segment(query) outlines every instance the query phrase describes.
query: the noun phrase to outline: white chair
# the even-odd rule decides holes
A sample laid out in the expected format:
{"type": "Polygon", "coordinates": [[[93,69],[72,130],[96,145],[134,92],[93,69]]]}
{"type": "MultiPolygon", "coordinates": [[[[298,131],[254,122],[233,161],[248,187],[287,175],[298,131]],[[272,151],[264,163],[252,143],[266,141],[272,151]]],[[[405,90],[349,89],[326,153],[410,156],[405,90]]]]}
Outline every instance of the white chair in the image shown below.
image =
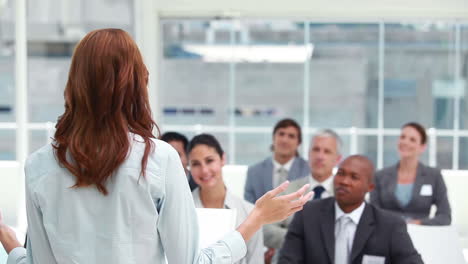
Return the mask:
{"type": "Polygon", "coordinates": [[[7,259],[8,256],[3,248],[4,247],[0,247],[0,263],[6,263],[7,259]]]}
{"type": "Polygon", "coordinates": [[[446,186],[447,186],[448,194],[449,201],[452,209],[452,223],[456,228],[461,238],[463,247],[468,249],[468,200],[466,197],[467,193],[468,179],[468,171],[458,170],[443,170],[442,172],[446,186]]]}
{"type": "Polygon", "coordinates": [[[19,208],[25,206],[20,206],[24,201],[23,197],[24,195],[24,185],[23,180],[20,176],[19,171],[19,163],[15,161],[0,161],[0,192],[1,196],[0,201],[0,210],[4,218],[5,223],[12,226],[18,226],[18,218],[19,208]]]}
{"type": "Polygon", "coordinates": [[[408,224],[408,231],[415,247],[421,255],[425,264],[466,264],[464,259],[463,252],[457,232],[453,226],[425,226],[408,224]]]}
{"type": "Polygon", "coordinates": [[[244,198],[244,189],[246,178],[246,177],[248,166],[238,165],[227,165],[223,167],[223,179],[227,188],[228,188],[230,192],[242,199],[244,198]]]}

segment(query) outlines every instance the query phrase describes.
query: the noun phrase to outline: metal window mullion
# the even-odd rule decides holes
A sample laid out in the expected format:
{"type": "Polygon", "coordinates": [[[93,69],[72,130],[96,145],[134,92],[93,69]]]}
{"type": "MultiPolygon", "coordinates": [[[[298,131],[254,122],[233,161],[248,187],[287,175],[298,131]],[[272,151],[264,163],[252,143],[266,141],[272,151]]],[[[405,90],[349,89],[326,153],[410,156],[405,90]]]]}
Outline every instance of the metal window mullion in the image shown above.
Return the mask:
{"type": "Polygon", "coordinates": [[[27,128],[28,118],[27,107],[28,103],[27,92],[27,48],[26,25],[27,21],[26,12],[26,0],[18,0],[16,3],[16,16],[15,39],[15,50],[16,54],[15,63],[15,73],[16,95],[15,102],[16,112],[16,121],[17,125],[16,134],[16,160],[21,163],[25,161],[28,151],[28,133],[27,128]]]}
{"type": "Polygon", "coordinates": [[[378,86],[378,133],[377,137],[378,141],[377,150],[377,168],[380,169],[383,167],[383,163],[384,139],[383,135],[384,125],[384,66],[385,44],[385,30],[384,23],[382,20],[379,24],[379,46],[378,50],[379,56],[378,86]]]}
{"type": "MultiPolygon", "coordinates": [[[[303,83],[303,92],[304,96],[303,101],[303,124],[302,128],[303,134],[302,147],[303,157],[308,157],[308,151],[310,142],[309,127],[309,123],[310,93],[310,59],[307,57],[304,63],[303,72],[304,76],[303,83]]],[[[310,22],[305,20],[304,29],[304,46],[306,49],[310,42],[310,22]]]]}
{"type": "Polygon", "coordinates": [[[148,92],[149,102],[152,112],[153,118],[159,125],[162,115],[160,100],[160,92],[159,88],[160,80],[158,73],[159,65],[161,65],[162,46],[161,43],[162,35],[160,25],[161,20],[156,8],[156,1],[134,0],[134,19],[135,39],[143,56],[149,74],[148,85],[148,92]]]}
{"type": "Polygon", "coordinates": [[[437,133],[435,128],[429,128],[428,131],[429,140],[428,144],[429,148],[429,166],[436,167],[437,165],[437,133]]]}
{"type": "Polygon", "coordinates": [[[452,164],[452,170],[458,170],[459,166],[459,143],[460,139],[458,134],[460,127],[460,104],[461,100],[460,95],[461,91],[457,90],[460,88],[458,86],[461,79],[461,69],[460,64],[461,64],[460,60],[461,54],[461,31],[460,24],[458,21],[455,26],[455,83],[455,87],[456,91],[454,101],[454,133],[453,141],[452,164]]]}
{"type": "Polygon", "coordinates": [[[350,130],[350,153],[348,154],[352,155],[357,154],[359,153],[358,146],[358,131],[356,127],[352,127],[348,130],[350,130]]]}
{"type": "Polygon", "coordinates": [[[24,195],[24,166],[28,153],[29,142],[28,133],[28,119],[27,76],[27,25],[26,0],[17,0],[15,7],[16,16],[15,23],[15,51],[16,55],[15,60],[15,75],[16,95],[15,100],[16,127],[16,157],[19,167],[18,171],[20,195],[21,198],[18,202],[18,213],[17,226],[20,230],[25,229],[26,217],[24,195]]]}
{"type": "MultiPolygon", "coordinates": [[[[236,84],[235,86],[236,76],[236,61],[234,60],[235,56],[233,56],[229,64],[229,87],[228,85],[229,93],[228,113],[229,117],[229,132],[228,136],[229,146],[229,164],[235,164],[235,158],[236,152],[235,145],[236,139],[235,141],[236,136],[235,131],[235,107],[236,103],[235,96],[235,90],[236,84]]],[[[234,46],[236,45],[235,32],[234,26],[232,23],[230,33],[230,45],[232,48],[232,54],[234,51],[234,46]]]]}

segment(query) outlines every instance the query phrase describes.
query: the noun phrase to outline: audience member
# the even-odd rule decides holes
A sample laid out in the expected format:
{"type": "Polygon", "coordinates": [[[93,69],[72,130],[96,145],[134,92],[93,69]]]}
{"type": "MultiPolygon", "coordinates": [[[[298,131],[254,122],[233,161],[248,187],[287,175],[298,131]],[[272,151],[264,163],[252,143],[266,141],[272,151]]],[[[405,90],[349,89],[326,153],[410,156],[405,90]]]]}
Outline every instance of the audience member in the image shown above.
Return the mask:
{"type": "Polygon", "coordinates": [[[358,155],[348,157],[342,162],[334,178],[334,185],[335,197],[312,201],[306,204],[303,211],[296,213],[291,223],[284,243],[280,253],[279,264],[304,264],[308,263],[337,264],[384,263],[415,264],[424,263],[415,249],[407,230],[406,223],[399,217],[377,208],[370,204],[366,204],[364,200],[366,193],[374,188],[373,178],[374,166],[368,158],[358,155]]]}
{"type": "Polygon", "coordinates": [[[419,161],[420,157],[426,148],[427,135],[423,126],[417,123],[412,122],[403,125],[398,143],[398,149],[400,160],[397,164],[381,170],[376,173],[376,188],[370,195],[370,199],[371,203],[378,207],[394,212],[404,217],[408,223],[427,225],[450,225],[451,221],[451,210],[447,195],[447,189],[439,169],[428,167],[419,161]],[[437,210],[434,218],[429,216],[432,205],[436,205],[437,210]]]}
{"type": "Polygon", "coordinates": [[[273,142],[272,146],[273,156],[269,157],[262,161],[249,167],[247,173],[244,196],[245,200],[254,203],[260,197],[270,189],[278,185],[285,180],[294,180],[308,175],[309,169],[307,162],[299,156],[298,149],[302,140],[301,129],[297,122],[291,119],[283,119],[276,124],[273,131],[273,142]]]}
{"type": "Polygon", "coordinates": [[[310,186],[314,193],[313,199],[318,199],[330,197],[334,195],[333,184],[333,169],[337,166],[341,159],[341,154],[342,142],[339,136],[331,129],[324,129],[313,136],[309,152],[309,160],[310,172],[309,177],[302,178],[292,181],[288,188],[292,190],[296,186],[301,186],[306,183],[310,183],[310,186]]]}
{"type": "MultiPolygon", "coordinates": [[[[341,158],[341,140],[337,134],[332,130],[326,129],[314,135],[309,151],[309,155],[310,175],[296,180],[292,181],[285,193],[291,193],[296,187],[309,183],[314,193],[313,199],[327,198],[328,197],[333,196],[333,169],[339,162],[341,158]]],[[[281,248],[288,229],[288,226],[292,219],[292,216],[287,219],[280,222],[265,226],[264,229],[269,235],[268,237],[269,243],[274,248],[281,248]]],[[[277,253],[272,263],[276,263],[278,255],[277,253]]]]}
{"type": "MultiPolygon", "coordinates": [[[[236,226],[244,221],[253,208],[253,204],[247,202],[231,193],[226,187],[223,181],[222,172],[222,168],[225,164],[226,156],[219,143],[214,136],[207,134],[196,135],[190,142],[188,149],[190,166],[190,170],[193,178],[199,187],[193,190],[192,194],[194,199],[195,207],[202,208],[216,208],[235,209],[237,212],[237,217],[236,226]]],[[[258,264],[263,262],[264,256],[263,234],[260,229],[247,244],[247,255],[235,264],[258,264]]]]}
{"type": "MultiPolygon", "coordinates": [[[[296,121],[287,118],[279,121],[275,126],[273,130],[273,142],[272,146],[273,156],[269,157],[262,161],[249,167],[247,173],[247,177],[245,185],[244,196],[245,200],[253,203],[267,191],[285,180],[295,180],[307,176],[309,172],[309,168],[307,162],[299,156],[298,149],[302,141],[301,129],[299,125],[296,121]]],[[[266,262],[269,263],[275,254],[275,249],[281,247],[278,244],[277,236],[274,227],[264,227],[264,244],[269,248],[265,255],[266,262]]]]}
{"type": "Polygon", "coordinates": [[[172,146],[178,153],[182,163],[182,165],[186,173],[187,178],[189,183],[190,189],[192,192],[197,186],[197,185],[191,176],[189,171],[188,169],[187,150],[188,140],[184,135],[177,132],[166,132],[159,138],[162,140],[166,142],[172,146]]]}

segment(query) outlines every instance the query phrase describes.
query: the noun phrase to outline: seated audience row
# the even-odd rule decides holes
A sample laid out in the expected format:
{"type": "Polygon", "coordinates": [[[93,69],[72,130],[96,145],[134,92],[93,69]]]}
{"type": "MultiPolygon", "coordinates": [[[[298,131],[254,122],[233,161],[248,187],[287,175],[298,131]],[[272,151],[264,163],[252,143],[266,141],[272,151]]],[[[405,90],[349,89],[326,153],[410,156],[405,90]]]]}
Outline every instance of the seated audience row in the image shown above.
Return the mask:
{"type": "MultiPolygon", "coordinates": [[[[400,161],[395,165],[377,172],[375,178],[371,174],[372,182],[370,192],[370,203],[375,206],[401,216],[407,223],[431,225],[448,225],[451,221],[451,213],[448,201],[446,188],[441,175],[440,170],[426,166],[419,161],[420,156],[425,151],[427,138],[424,127],[416,123],[408,123],[403,126],[398,145],[400,161]],[[430,218],[429,213],[432,205],[437,205],[436,217],[430,218]]],[[[256,164],[249,167],[245,187],[244,198],[252,203],[269,190],[285,180],[290,180],[291,183],[286,193],[291,192],[308,182],[314,193],[314,200],[333,197],[335,192],[333,169],[338,165],[341,160],[342,141],[334,131],[327,129],[321,131],[313,136],[309,150],[308,162],[299,156],[298,149],[302,140],[301,128],[293,119],[283,119],[276,124],[273,130],[272,156],[265,159],[256,164]]],[[[278,263],[279,249],[288,244],[284,242],[293,216],[281,222],[265,226],[263,231],[265,246],[269,249],[265,255],[267,263],[278,263]]],[[[202,135],[210,144],[206,143],[207,149],[211,148],[223,162],[222,150],[215,138],[209,135],[202,135]],[[220,153],[215,145],[219,146],[220,153]]],[[[200,197],[202,186],[194,192],[195,203],[200,207],[228,208],[227,204],[215,206],[202,203],[200,197]]],[[[230,195],[221,179],[218,189],[224,192],[221,196],[225,204],[230,195]]],[[[216,197],[216,191],[212,189],[205,193],[216,197]]],[[[206,176],[189,180],[200,183],[206,176]]],[[[222,166],[218,166],[220,175],[222,166]]],[[[200,161],[195,162],[199,167],[200,161]]],[[[358,160],[365,160],[361,156],[358,160]]],[[[195,139],[200,140],[197,135],[195,139]]]]}

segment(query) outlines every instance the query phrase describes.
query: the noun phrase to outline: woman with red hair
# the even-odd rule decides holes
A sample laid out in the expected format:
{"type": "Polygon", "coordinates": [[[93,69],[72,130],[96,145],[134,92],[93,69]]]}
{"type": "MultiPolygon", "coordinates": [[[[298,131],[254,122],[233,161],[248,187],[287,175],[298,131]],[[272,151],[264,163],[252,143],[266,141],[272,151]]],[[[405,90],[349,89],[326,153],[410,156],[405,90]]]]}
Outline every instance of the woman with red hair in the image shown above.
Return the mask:
{"type": "Polygon", "coordinates": [[[210,247],[199,250],[198,245],[198,225],[193,201],[180,160],[176,151],[167,144],[154,138],[153,131],[157,127],[151,116],[147,89],[148,73],[136,44],[126,32],[118,29],[104,29],[90,32],[78,43],[73,56],[65,92],[65,112],[58,120],[53,144],[44,146],[29,157],[25,165],[26,185],[26,205],[28,216],[28,230],[27,249],[21,248],[11,229],[4,224],[0,216],[0,240],[9,255],[8,263],[33,263],[50,264],[83,263],[87,264],[100,263],[166,263],[184,264],[189,263],[232,263],[244,257],[246,249],[245,244],[262,225],[283,219],[302,208],[303,204],[310,198],[310,194],[304,195],[305,188],[286,196],[277,196],[287,184],[271,191],[259,200],[249,216],[236,230],[210,247]]]}

